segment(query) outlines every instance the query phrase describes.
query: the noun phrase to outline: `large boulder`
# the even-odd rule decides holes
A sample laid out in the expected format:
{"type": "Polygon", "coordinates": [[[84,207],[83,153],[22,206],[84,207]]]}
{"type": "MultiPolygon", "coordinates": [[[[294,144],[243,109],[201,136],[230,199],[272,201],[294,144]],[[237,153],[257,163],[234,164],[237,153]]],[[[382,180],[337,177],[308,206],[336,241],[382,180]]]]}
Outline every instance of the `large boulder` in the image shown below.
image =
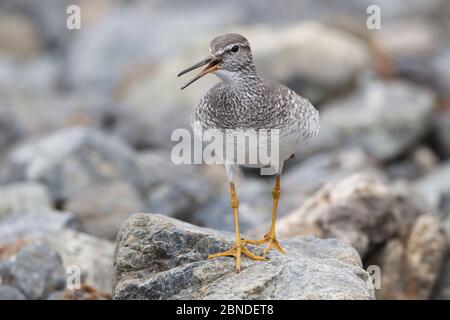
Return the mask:
{"type": "MultiPolygon", "coordinates": [[[[313,237],[291,239],[282,243],[288,252],[287,257],[274,251],[270,255],[270,261],[258,262],[243,258],[243,267],[240,273],[235,273],[234,258],[207,259],[207,255],[229,248],[233,243],[234,235],[197,227],[168,217],[154,214],[136,214],[129,218],[121,230],[115,256],[115,269],[113,289],[113,298],[118,299],[307,299],[374,299],[374,293],[371,288],[368,273],[362,269],[361,261],[356,251],[339,240],[320,240],[313,237]]],[[[250,247],[253,252],[261,253],[261,249],[250,247]]]]}
{"type": "Polygon", "coordinates": [[[18,181],[36,181],[46,185],[55,203],[63,203],[81,191],[90,186],[117,180],[127,181],[138,188],[142,188],[141,177],[135,159],[135,154],[124,142],[99,131],[80,127],[61,130],[44,137],[35,142],[30,142],[14,149],[7,158],[3,167],[1,182],[8,183],[18,181]]]}

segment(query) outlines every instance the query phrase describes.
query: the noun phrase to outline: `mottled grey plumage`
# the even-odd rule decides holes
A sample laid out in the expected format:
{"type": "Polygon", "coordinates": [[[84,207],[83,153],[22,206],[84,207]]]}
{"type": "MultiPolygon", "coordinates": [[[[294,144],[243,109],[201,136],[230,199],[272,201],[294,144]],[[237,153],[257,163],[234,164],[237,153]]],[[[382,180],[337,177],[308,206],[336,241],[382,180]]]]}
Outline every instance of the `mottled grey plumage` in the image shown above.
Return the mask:
{"type": "Polygon", "coordinates": [[[262,79],[257,74],[248,40],[239,34],[227,34],[215,38],[210,45],[210,52],[213,58],[221,60],[220,68],[215,72],[223,81],[212,87],[194,108],[191,120],[194,132],[198,133],[202,130],[213,129],[280,129],[280,164],[295,152],[299,145],[317,134],[319,127],[319,113],[307,100],[285,86],[274,81],[262,79]],[[232,52],[231,48],[236,45],[240,47],[237,52],[232,52]]]}

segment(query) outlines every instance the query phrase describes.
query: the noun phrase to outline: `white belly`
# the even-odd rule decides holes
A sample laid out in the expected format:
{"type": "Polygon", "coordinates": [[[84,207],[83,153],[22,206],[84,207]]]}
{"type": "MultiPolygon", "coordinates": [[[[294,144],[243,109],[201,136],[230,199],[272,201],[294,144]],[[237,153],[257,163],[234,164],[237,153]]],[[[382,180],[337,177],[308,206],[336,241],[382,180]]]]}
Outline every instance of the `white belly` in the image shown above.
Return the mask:
{"type": "MultiPolygon", "coordinates": [[[[230,133],[223,134],[221,130],[214,130],[213,136],[220,135],[223,140],[223,148],[222,157],[223,163],[228,163],[257,168],[271,166],[271,162],[281,164],[297,151],[301,144],[296,136],[279,134],[278,136],[275,134],[272,139],[260,134],[255,131],[254,132],[248,131],[240,133],[235,131],[230,133]]],[[[191,124],[196,138],[204,141],[205,134],[199,122],[191,124]]]]}

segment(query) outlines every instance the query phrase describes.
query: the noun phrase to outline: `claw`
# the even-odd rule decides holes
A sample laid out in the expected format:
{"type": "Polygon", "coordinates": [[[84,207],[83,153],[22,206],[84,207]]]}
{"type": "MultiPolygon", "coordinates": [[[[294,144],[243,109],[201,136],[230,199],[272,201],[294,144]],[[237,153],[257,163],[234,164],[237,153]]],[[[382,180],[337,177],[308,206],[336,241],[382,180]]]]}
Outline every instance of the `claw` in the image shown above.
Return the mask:
{"type": "Polygon", "coordinates": [[[280,244],[276,238],[274,234],[269,233],[265,235],[263,239],[257,240],[243,240],[243,243],[246,244],[260,245],[265,243],[269,243],[263,251],[263,255],[267,255],[272,248],[273,248],[286,255],[286,253],[284,249],[280,244]]]}
{"type": "Polygon", "coordinates": [[[240,242],[235,244],[232,248],[226,251],[220,253],[212,254],[208,256],[208,259],[211,259],[224,256],[234,256],[236,259],[236,271],[240,273],[241,265],[241,254],[243,254],[247,256],[247,257],[251,259],[260,261],[264,261],[269,260],[265,257],[256,255],[252,253],[246,248],[242,242],[240,242]]]}

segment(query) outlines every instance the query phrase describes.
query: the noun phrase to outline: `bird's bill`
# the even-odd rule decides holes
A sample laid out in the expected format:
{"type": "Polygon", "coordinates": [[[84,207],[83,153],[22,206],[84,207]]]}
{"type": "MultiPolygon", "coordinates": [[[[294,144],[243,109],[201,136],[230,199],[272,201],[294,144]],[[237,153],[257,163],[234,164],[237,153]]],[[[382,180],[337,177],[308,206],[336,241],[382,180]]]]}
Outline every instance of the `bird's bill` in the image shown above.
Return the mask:
{"type": "Polygon", "coordinates": [[[182,87],[181,86],[181,90],[182,90],[194,82],[202,77],[207,74],[215,71],[218,70],[218,66],[221,61],[220,59],[214,58],[210,57],[206,59],[184,70],[177,75],[177,77],[179,77],[189,72],[202,66],[207,65],[207,67],[201,71],[201,72],[182,87]]]}

